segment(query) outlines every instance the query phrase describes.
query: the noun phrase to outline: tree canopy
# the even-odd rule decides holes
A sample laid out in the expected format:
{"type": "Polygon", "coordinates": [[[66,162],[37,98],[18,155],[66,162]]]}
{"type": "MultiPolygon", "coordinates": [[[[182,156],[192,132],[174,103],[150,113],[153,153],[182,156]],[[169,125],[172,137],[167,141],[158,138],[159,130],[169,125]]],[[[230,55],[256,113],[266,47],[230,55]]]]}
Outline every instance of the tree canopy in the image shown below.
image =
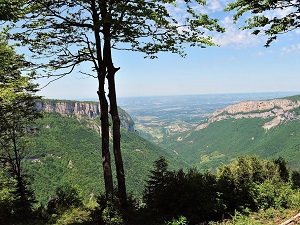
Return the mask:
{"type": "MultiPolygon", "coordinates": [[[[85,61],[91,62],[94,70],[101,69],[101,60],[105,60],[104,52],[105,48],[121,50],[127,50],[144,53],[151,58],[156,57],[157,53],[162,51],[176,53],[184,56],[184,48],[186,43],[202,47],[214,45],[212,41],[212,36],[208,35],[208,31],[225,31],[218,24],[216,19],[212,19],[196,10],[197,7],[205,8],[205,1],[193,1],[189,0],[179,4],[173,0],[147,1],[143,0],[135,1],[85,1],[81,0],[69,2],[56,0],[57,1],[26,1],[13,5],[12,1],[4,0],[3,14],[8,16],[3,19],[22,18],[15,27],[21,28],[14,35],[15,40],[20,40],[22,44],[27,45],[36,58],[47,57],[49,61],[39,61],[39,65],[53,69],[69,69],[69,71],[64,70],[60,75],[64,75],[73,71],[76,66],[85,61]],[[96,41],[95,33],[101,36],[100,42],[96,41]],[[110,45],[104,47],[104,40],[109,40],[110,45]],[[7,12],[12,9],[16,12],[11,15],[7,12]],[[23,12],[31,12],[27,14],[23,12]]],[[[87,71],[80,71],[96,77],[89,67],[87,71]]],[[[52,70],[51,76],[55,75],[52,70]]]]}
{"type": "Polygon", "coordinates": [[[229,4],[225,11],[236,10],[233,20],[237,21],[244,13],[250,12],[254,15],[246,20],[246,24],[242,29],[253,29],[252,33],[256,35],[261,34],[267,35],[269,37],[264,47],[269,47],[272,41],[276,40],[278,35],[287,33],[296,29],[300,27],[300,0],[241,0],[237,0],[234,2],[229,4]],[[281,12],[277,15],[276,12],[281,12]]]}

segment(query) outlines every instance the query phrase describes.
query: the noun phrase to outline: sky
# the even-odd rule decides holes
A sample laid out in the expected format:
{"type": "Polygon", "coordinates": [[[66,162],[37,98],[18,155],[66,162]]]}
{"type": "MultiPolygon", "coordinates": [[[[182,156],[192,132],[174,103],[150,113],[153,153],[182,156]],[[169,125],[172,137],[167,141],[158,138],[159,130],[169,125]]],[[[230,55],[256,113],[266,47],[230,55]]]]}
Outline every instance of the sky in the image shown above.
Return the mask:
{"type": "MultiPolygon", "coordinates": [[[[233,12],[222,12],[228,0],[207,0],[208,5],[205,9],[208,14],[219,19],[222,26],[226,28],[226,33],[214,35],[214,41],[221,47],[193,48],[187,47],[185,51],[188,56],[184,58],[171,53],[160,53],[157,59],[144,59],[144,55],[140,53],[121,51],[113,51],[114,66],[122,68],[116,73],[117,97],[123,97],[178,95],[205,94],[230,93],[275,92],[300,92],[300,27],[296,30],[280,36],[269,48],[265,48],[266,37],[253,35],[248,31],[237,29],[241,23],[233,24],[232,19],[233,12]]],[[[97,99],[97,79],[75,73],[51,83],[38,93],[46,98],[65,99],[97,99]]],[[[278,11],[271,14],[278,16],[283,15],[286,11],[278,11]]],[[[42,87],[50,80],[38,80],[42,87]]]]}

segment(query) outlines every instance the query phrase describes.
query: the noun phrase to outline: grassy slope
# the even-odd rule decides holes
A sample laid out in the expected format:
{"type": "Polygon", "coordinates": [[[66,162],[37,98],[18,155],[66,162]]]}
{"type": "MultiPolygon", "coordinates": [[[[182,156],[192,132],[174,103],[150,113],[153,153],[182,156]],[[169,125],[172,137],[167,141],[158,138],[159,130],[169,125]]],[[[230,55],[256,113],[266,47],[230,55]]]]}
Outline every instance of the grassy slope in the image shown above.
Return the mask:
{"type": "MultiPolygon", "coordinates": [[[[37,134],[32,140],[32,146],[29,153],[26,157],[27,158],[26,165],[29,172],[34,178],[33,187],[36,193],[38,200],[45,203],[49,197],[53,195],[56,187],[65,183],[70,183],[77,184],[83,192],[87,200],[92,192],[97,196],[103,189],[102,167],[101,160],[101,139],[95,131],[83,125],[75,118],[65,117],[55,114],[47,114],[43,119],[39,120],[37,125],[39,130],[37,134]]],[[[174,157],[140,137],[135,133],[130,133],[122,128],[122,138],[121,142],[128,187],[128,190],[136,195],[140,195],[143,189],[144,181],[147,177],[148,172],[152,167],[153,163],[161,154],[170,160],[170,166],[177,169],[183,165],[181,163],[170,159],[174,157]]]]}
{"type": "Polygon", "coordinates": [[[298,161],[300,154],[300,121],[290,121],[271,129],[267,132],[261,127],[267,120],[257,118],[255,119],[235,119],[221,121],[210,124],[207,128],[199,131],[194,131],[180,142],[169,141],[168,148],[171,151],[175,150],[190,163],[193,164],[202,169],[209,168],[215,169],[218,165],[226,164],[239,155],[249,154],[250,155],[255,154],[265,158],[276,158],[280,156],[286,159],[294,169],[300,169],[300,165],[298,161]]]}

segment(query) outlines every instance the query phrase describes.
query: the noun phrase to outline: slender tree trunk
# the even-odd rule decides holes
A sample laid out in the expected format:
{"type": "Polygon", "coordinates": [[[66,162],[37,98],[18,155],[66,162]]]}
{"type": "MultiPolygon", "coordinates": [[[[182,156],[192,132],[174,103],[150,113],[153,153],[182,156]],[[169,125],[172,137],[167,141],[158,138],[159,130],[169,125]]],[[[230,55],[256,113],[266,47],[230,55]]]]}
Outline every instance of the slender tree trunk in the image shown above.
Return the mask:
{"type": "Polygon", "coordinates": [[[111,31],[110,16],[108,11],[107,6],[104,0],[101,5],[101,14],[103,19],[108,22],[103,24],[103,29],[102,31],[104,39],[103,52],[103,61],[105,66],[107,70],[107,76],[109,92],[110,109],[110,113],[112,117],[113,127],[113,146],[115,162],[117,178],[119,196],[124,207],[126,207],[127,198],[126,193],[126,189],[125,176],[123,162],[121,153],[120,138],[121,137],[120,132],[120,120],[118,112],[117,105],[115,85],[115,73],[120,69],[114,67],[112,62],[111,45],[111,31]]]}
{"type": "Polygon", "coordinates": [[[113,125],[113,146],[114,154],[116,169],[118,186],[118,190],[120,197],[124,204],[126,204],[127,198],[126,189],[125,176],[123,162],[121,151],[120,138],[121,138],[120,129],[120,120],[118,112],[116,96],[115,85],[115,81],[114,77],[116,72],[112,72],[112,74],[109,73],[107,78],[108,78],[109,93],[110,105],[110,113],[112,117],[113,125]]]}
{"type": "Polygon", "coordinates": [[[96,70],[97,68],[98,83],[99,85],[97,93],[99,98],[100,104],[101,118],[100,116],[101,122],[102,144],[102,160],[104,176],[105,188],[107,197],[113,193],[113,182],[111,166],[111,161],[109,147],[109,124],[108,103],[105,94],[105,86],[106,70],[106,66],[103,59],[102,60],[101,45],[100,30],[95,26],[100,21],[99,16],[96,9],[96,4],[95,0],[91,0],[91,8],[93,12],[93,23],[95,24],[94,36],[95,36],[97,60],[97,65],[96,70]]]}
{"type": "Polygon", "coordinates": [[[109,147],[109,129],[108,108],[108,104],[106,99],[105,94],[104,88],[101,88],[102,85],[100,83],[98,93],[100,103],[101,117],[100,116],[101,122],[102,143],[102,160],[104,176],[105,188],[106,194],[107,196],[112,194],[113,192],[113,183],[111,165],[111,161],[109,147]]]}

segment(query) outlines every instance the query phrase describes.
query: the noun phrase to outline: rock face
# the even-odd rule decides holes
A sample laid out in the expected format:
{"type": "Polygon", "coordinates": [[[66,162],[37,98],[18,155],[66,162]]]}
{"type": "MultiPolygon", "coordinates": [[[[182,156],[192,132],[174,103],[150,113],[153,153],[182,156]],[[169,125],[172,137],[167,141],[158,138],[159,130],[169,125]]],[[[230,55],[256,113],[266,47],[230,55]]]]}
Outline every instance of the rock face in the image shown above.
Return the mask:
{"type": "Polygon", "coordinates": [[[252,112],[255,111],[261,111],[270,110],[276,108],[282,109],[284,111],[292,110],[296,108],[300,107],[300,101],[294,102],[290,100],[284,99],[273,99],[275,100],[255,101],[246,101],[231,105],[221,110],[218,110],[212,114],[212,116],[216,116],[225,112],[229,114],[246,113],[252,112]]]}
{"type": "Polygon", "coordinates": [[[268,130],[280,124],[281,122],[289,120],[300,120],[300,116],[295,113],[294,110],[300,107],[300,101],[293,101],[286,99],[273,99],[275,100],[255,101],[246,101],[235,104],[228,106],[223,109],[215,111],[208,119],[206,123],[200,124],[195,130],[200,130],[206,128],[209,124],[214,122],[219,121],[226,119],[231,119],[254,118],[273,118],[262,127],[266,130],[268,130]]]}
{"type": "MultiPolygon", "coordinates": [[[[94,119],[99,116],[100,116],[100,107],[98,103],[94,102],[84,102],[68,101],[48,100],[44,100],[42,101],[37,101],[36,104],[36,108],[37,110],[51,113],[58,113],[62,115],[63,116],[75,116],[78,120],[85,119],[94,119]]],[[[131,132],[135,132],[135,128],[134,123],[132,119],[125,111],[121,110],[119,110],[119,114],[121,123],[124,128],[131,132]]]]}
{"type": "Polygon", "coordinates": [[[36,102],[36,109],[40,111],[49,112],[53,112],[58,113],[64,116],[70,116],[75,115],[78,119],[87,118],[92,119],[100,115],[99,105],[95,103],[75,102],[64,101],[60,102],[48,100],[49,101],[40,101],[36,102]]]}

